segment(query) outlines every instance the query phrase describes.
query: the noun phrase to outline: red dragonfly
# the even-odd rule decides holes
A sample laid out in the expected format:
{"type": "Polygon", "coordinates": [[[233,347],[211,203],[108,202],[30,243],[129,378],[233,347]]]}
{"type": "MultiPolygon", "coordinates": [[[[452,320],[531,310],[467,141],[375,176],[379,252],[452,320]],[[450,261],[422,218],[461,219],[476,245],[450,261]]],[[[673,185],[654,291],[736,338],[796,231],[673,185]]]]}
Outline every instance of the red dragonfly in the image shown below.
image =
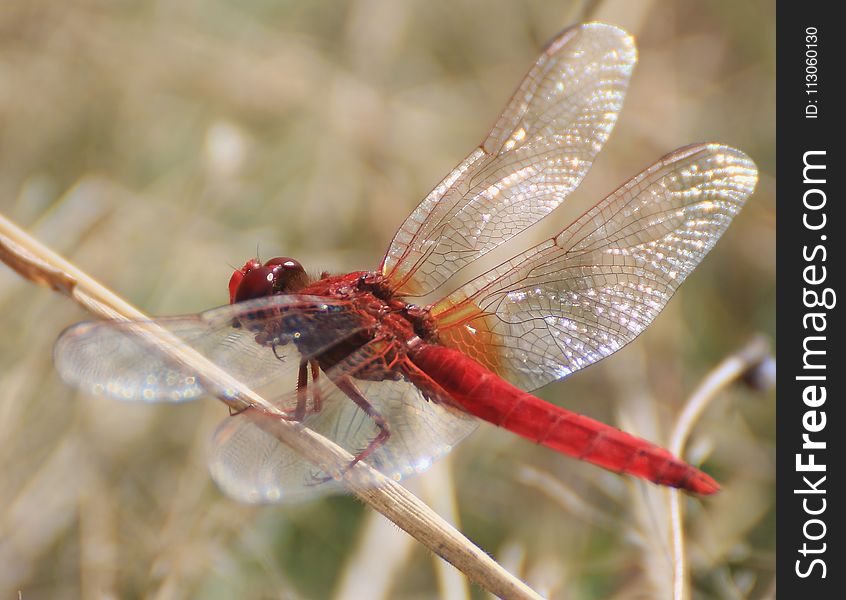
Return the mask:
{"type": "MultiPolygon", "coordinates": [[[[640,334],[719,238],[755,187],[758,171],[741,151],[714,143],[692,145],[670,153],[617,189],[554,237],[496,267],[431,305],[417,306],[410,300],[434,292],[468,265],[550,213],[579,185],[615,125],[637,56],[632,37],[617,27],[593,22],[568,29],[551,42],[525,77],[488,137],[429,194],[399,228],[377,270],[311,277],[293,258],[251,259],[229,281],[230,305],[199,314],[154,320],[245,384],[271,398],[286,416],[329,438],[363,461],[396,479],[424,470],[485,420],[552,449],[611,470],[701,494],[712,494],[720,488],[712,478],[650,442],[537,398],[529,392],[610,356],[640,334]]],[[[118,322],[89,322],[70,327],[56,343],[56,365],[63,378],[77,387],[123,400],[181,402],[204,394],[199,378],[166,357],[150,351],[118,322]]],[[[321,472],[255,424],[255,413],[228,417],[214,436],[210,461],[213,478],[227,494],[245,502],[281,502],[340,488],[321,472]]]]}

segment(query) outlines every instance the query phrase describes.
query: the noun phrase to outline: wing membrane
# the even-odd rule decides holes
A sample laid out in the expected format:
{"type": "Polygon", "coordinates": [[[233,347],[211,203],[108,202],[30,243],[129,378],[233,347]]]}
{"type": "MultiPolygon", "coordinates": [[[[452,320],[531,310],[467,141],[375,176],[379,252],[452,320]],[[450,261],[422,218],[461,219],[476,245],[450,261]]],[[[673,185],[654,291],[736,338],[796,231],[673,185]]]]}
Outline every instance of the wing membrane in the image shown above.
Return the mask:
{"type": "Polygon", "coordinates": [[[461,350],[519,387],[530,391],[606,357],[634,339],[653,320],[687,276],[714,245],[753,190],[758,177],[754,163],[738,150],[715,144],[689,146],[671,153],[604,199],[557,236],[481,276],[433,307],[433,313],[440,322],[440,342],[461,350]]]}
{"type": "Polygon", "coordinates": [[[396,234],[380,267],[400,295],[419,296],[434,290],[458,270],[541,219],[552,210],[581,182],[616,122],[636,56],[633,40],[625,31],[609,25],[594,23],[568,29],[550,44],[526,76],[486,140],[457,167],[416,208],[396,234]]]}
{"type": "MultiPolygon", "coordinates": [[[[450,409],[444,404],[426,400],[416,386],[405,379],[374,381],[356,378],[360,366],[369,360],[368,351],[363,348],[321,377],[316,387],[322,399],[321,411],[309,413],[302,422],[304,426],[330,439],[354,455],[363,450],[379,431],[373,420],[331,383],[334,377],[351,376],[356,386],[375,410],[388,423],[390,438],[364,461],[395,480],[426,470],[432,462],[447,453],[477,426],[478,420],[450,409]]],[[[267,431],[256,419],[273,419],[250,411],[228,418],[218,429],[213,438],[209,469],[218,486],[228,495],[240,501],[252,503],[269,503],[299,501],[343,490],[335,480],[323,481],[328,474],[310,464],[267,431]]],[[[282,403],[289,404],[294,400],[290,398],[282,403]]]]}
{"type": "Polygon", "coordinates": [[[273,382],[280,383],[285,379],[286,391],[296,388],[296,372],[302,359],[308,358],[369,326],[366,316],[351,310],[345,302],[306,296],[274,296],[213,309],[196,315],[163,318],[148,322],[101,321],[80,323],[66,330],[55,344],[54,357],[57,370],[66,381],[84,391],[107,395],[120,400],[152,402],[180,402],[195,399],[206,392],[196,374],[155,348],[140,334],[160,327],[174,335],[177,342],[197,351],[240,381],[257,391],[273,382]],[[282,333],[298,336],[299,347],[282,338],[276,349],[256,342],[256,331],[272,325],[282,333]],[[308,347],[305,355],[299,350],[308,347]]]}
{"type": "MultiPolygon", "coordinates": [[[[350,377],[369,403],[387,421],[391,437],[368,457],[367,463],[394,479],[421,472],[477,427],[476,419],[429,400],[397,370],[395,380],[371,381],[366,373],[369,364],[375,359],[368,345],[344,357],[327,372],[320,371],[316,376],[310,371],[306,391],[297,391],[299,365],[347,338],[373,326],[369,317],[351,309],[347,302],[307,296],[275,296],[214,309],[200,314],[141,322],[83,322],[65,331],[55,345],[55,366],[65,380],[83,390],[127,401],[176,402],[191,400],[207,393],[196,375],[155,349],[139,333],[160,327],[219,366],[291,415],[305,396],[308,405],[302,424],[336,442],[354,455],[363,450],[379,431],[374,421],[333,383],[334,378],[350,377]],[[256,342],[255,335],[269,325],[281,334],[277,349],[256,342]],[[296,335],[298,345],[289,342],[296,335]]],[[[336,482],[319,483],[327,475],[283,444],[254,419],[275,419],[252,408],[223,422],[213,439],[209,470],[225,493],[244,502],[288,502],[340,490],[336,482]]]]}

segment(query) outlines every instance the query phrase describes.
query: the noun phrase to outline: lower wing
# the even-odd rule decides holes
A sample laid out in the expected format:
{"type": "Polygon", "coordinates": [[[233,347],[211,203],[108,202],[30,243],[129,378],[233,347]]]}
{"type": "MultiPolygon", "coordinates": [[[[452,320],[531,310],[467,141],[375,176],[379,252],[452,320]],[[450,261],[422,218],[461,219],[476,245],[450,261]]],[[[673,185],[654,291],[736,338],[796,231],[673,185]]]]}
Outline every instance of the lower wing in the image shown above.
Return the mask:
{"type": "MultiPolygon", "coordinates": [[[[403,375],[396,379],[375,381],[359,378],[373,357],[369,347],[364,347],[330,369],[309,385],[310,407],[319,406],[319,410],[309,410],[301,422],[305,427],[328,438],[356,457],[381,433],[373,413],[387,424],[388,437],[366,457],[367,464],[395,480],[424,471],[436,460],[451,451],[453,447],[477,427],[478,419],[451,408],[448,399],[432,398],[403,375]],[[334,382],[348,377],[369,405],[370,414],[350,399],[334,382]],[[315,394],[320,402],[313,402],[315,394]]],[[[343,491],[341,484],[331,479],[338,474],[308,463],[272,434],[275,418],[251,409],[231,417],[222,423],[213,437],[210,469],[213,479],[226,494],[242,502],[265,503],[300,501],[328,493],[343,491]]]]}

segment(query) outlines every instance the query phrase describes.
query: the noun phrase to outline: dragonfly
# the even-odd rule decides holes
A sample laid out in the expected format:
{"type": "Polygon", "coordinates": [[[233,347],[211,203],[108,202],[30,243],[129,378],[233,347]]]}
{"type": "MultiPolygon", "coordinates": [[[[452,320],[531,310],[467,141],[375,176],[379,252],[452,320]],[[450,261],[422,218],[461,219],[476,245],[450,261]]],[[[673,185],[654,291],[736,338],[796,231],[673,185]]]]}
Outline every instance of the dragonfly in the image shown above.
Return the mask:
{"type": "MultiPolygon", "coordinates": [[[[250,259],[229,280],[230,304],[198,314],[150,321],[272,401],[279,414],[266,416],[254,407],[229,415],[213,435],[209,460],[211,476],[226,495],[247,503],[287,502],[343,490],[341,482],[304,460],[260,425],[260,418],[293,420],[335,442],[354,457],[396,480],[424,471],[485,421],[547,448],[620,473],[705,496],[720,490],[716,480],[653,443],[541,399],[530,393],[615,353],[637,337],[654,320],[683,281],[716,243],[755,188],[758,170],[743,152],[714,142],[691,145],[667,154],[574,220],[557,235],[470,280],[431,304],[419,305],[414,300],[438,292],[463,269],[551,213],[581,183],[616,123],[637,57],[633,36],[613,25],[590,23],[569,28],[552,40],[528,72],[488,136],[435,187],[400,226],[376,271],[311,275],[294,258],[250,259]]],[[[133,332],[146,324],[101,321],[74,324],[56,340],[55,363],[62,378],[79,389],[125,401],[184,402],[212,393],[191,370],[139,341],[133,332]]]]}

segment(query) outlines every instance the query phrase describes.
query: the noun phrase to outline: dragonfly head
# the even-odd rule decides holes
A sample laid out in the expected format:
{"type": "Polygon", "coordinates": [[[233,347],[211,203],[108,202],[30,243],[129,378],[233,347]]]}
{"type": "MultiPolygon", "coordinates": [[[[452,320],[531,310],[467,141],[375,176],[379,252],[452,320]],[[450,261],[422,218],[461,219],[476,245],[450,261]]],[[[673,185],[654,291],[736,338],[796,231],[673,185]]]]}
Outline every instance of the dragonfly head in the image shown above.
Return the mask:
{"type": "Polygon", "coordinates": [[[263,264],[256,258],[250,260],[240,269],[235,271],[229,280],[230,303],[234,303],[272,295],[296,292],[309,284],[309,279],[302,266],[298,261],[287,257],[278,257],[269,260],[263,264]]]}

